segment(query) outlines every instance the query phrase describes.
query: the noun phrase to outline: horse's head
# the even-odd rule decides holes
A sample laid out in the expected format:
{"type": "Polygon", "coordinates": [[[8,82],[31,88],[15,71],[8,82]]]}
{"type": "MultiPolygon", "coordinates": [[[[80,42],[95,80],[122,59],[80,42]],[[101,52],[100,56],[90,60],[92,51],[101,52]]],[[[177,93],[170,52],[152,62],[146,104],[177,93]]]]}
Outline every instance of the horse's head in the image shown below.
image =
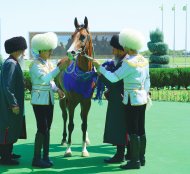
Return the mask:
{"type": "Polygon", "coordinates": [[[92,65],[91,61],[88,60],[88,58],[92,57],[93,53],[92,38],[92,37],[88,30],[88,21],[87,17],[85,17],[84,22],[84,24],[79,24],[77,18],[75,18],[74,23],[76,29],[74,33],[72,35],[72,43],[70,47],[67,51],[68,56],[69,55],[71,55],[75,58],[77,58],[78,65],[81,69],[85,71],[89,71],[92,69],[92,65]]]}

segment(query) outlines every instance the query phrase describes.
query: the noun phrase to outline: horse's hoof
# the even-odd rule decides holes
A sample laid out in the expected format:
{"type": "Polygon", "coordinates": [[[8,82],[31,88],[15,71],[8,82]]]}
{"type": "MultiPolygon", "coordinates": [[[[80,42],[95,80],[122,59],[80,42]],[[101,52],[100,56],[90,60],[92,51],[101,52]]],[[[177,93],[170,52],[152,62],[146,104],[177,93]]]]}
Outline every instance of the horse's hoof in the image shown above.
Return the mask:
{"type": "Polygon", "coordinates": [[[84,157],[89,157],[90,156],[88,152],[89,151],[83,151],[81,156],[84,157]]]}
{"type": "Polygon", "coordinates": [[[67,141],[61,141],[61,145],[63,146],[67,146],[67,141]]]}
{"type": "Polygon", "coordinates": [[[72,157],[72,152],[65,152],[64,157],[72,157]]]}

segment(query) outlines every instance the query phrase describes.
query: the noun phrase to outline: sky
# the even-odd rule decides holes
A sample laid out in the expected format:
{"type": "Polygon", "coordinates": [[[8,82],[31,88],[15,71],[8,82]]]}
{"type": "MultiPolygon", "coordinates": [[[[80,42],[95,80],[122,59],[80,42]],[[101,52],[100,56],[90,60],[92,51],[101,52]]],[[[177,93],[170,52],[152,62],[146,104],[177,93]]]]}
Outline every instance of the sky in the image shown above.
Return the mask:
{"type": "MultiPolygon", "coordinates": [[[[9,56],[4,52],[4,43],[6,39],[17,36],[24,36],[29,44],[29,32],[46,32],[50,31],[59,32],[74,32],[74,18],[77,17],[79,21],[83,22],[85,16],[88,16],[89,26],[89,31],[94,32],[107,31],[118,32],[127,27],[136,29],[140,31],[144,34],[146,42],[141,51],[148,50],[146,43],[150,41],[149,34],[157,28],[162,29],[162,12],[160,8],[163,3],[163,22],[164,42],[167,43],[170,49],[180,50],[185,49],[185,45],[186,11],[182,10],[183,6],[187,4],[187,19],[190,21],[190,0],[0,0],[0,53],[5,57],[9,56]],[[174,12],[172,8],[175,4],[175,38],[174,35],[174,12]],[[174,37],[175,39],[175,45],[174,42],[174,37]]],[[[187,22],[187,50],[190,51],[190,22],[187,22]]],[[[29,54],[29,49],[26,54],[26,58],[29,54]]]]}

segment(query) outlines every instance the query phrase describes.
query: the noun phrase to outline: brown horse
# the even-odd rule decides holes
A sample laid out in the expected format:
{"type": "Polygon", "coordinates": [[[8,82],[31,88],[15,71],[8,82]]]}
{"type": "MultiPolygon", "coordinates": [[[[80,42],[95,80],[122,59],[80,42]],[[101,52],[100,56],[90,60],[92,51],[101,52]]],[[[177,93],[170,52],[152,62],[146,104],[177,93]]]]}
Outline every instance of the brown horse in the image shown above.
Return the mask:
{"type": "MultiPolygon", "coordinates": [[[[67,144],[68,146],[64,155],[65,157],[72,156],[71,145],[71,137],[74,127],[74,121],[73,123],[74,115],[74,111],[77,105],[80,104],[81,110],[80,114],[82,122],[81,127],[83,135],[82,136],[83,145],[82,154],[83,157],[90,156],[86,148],[88,142],[87,125],[88,113],[90,109],[91,105],[91,98],[92,96],[94,83],[90,75],[86,75],[86,73],[92,72],[93,67],[91,61],[88,59],[93,56],[93,52],[92,37],[88,30],[88,20],[85,16],[84,24],[80,25],[79,24],[76,17],[74,21],[76,30],[72,35],[72,43],[70,47],[67,52],[68,56],[73,59],[71,64],[69,66],[66,71],[60,73],[58,77],[59,82],[58,86],[61,87],[65,94],[65,98],[60,101],[60,106],[62,110],[62,115],[64,123],[64,126],[62,144],[66,143],[67,130],[66,132],[67,120],[67,111],[69,116],[68,133],[69,133],[68,138],[67,144]],[[73,85],[72,83],[76,84],[76,78],[78,78],[77,82],[77,86],[82,88],[86,86],[84,82],[87,78],[91,81],[88,81],[88,85],[92,88],[89,94],[89,96],[85,96],[77,91],[79,90],[68,87],[73,85]],[[80,70],[80,75],[76,70],[77,67],[79,72],[80,70]],[[74,79],[73,80],[73,76],[75,76],[74,79]]],[[[84,91],[85,93],[88,91],[84,91]]],[[[81,90],[87,90],[86,89],[81,90]]]]}

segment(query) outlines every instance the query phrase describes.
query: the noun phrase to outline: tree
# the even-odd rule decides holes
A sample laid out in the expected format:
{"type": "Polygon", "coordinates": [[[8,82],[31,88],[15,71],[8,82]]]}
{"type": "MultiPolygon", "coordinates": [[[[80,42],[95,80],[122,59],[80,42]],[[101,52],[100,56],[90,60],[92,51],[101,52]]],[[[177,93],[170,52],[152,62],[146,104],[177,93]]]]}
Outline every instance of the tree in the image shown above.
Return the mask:
{"type": "Polygon", "coordinates": [[[151,31],[150,34],[150,42],[147,43],[147,45],[149,49],[152,54],[151,54],[149,59],[151,68],[152,67],[162,67],[162,65],[166,65],[169,64],[169,55],[167,55],[168,53],[168,45],[164,43],[164,38],[162,30],[161,32],[158,28],[154,31],[151,31]]]}

